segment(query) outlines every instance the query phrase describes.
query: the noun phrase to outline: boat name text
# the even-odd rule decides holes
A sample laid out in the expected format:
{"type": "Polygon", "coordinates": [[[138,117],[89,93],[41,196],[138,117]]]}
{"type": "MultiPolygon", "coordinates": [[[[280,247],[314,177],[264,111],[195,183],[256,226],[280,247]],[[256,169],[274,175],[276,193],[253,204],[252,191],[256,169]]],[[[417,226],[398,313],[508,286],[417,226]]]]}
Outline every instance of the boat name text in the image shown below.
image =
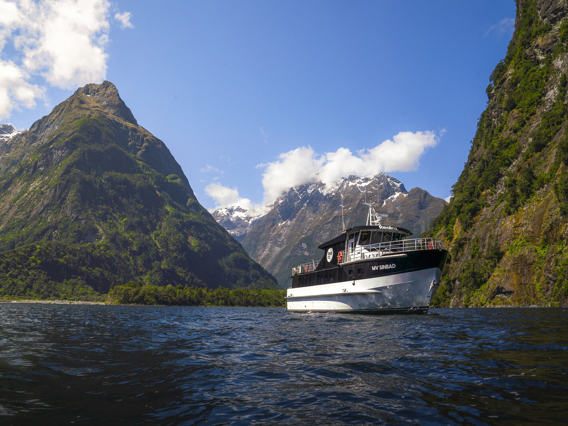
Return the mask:
{"type": "Polygon", "coordinates": [[[392,263],[393,264],[389,264],[373,265],[371,268],[372,271],[383,270],[391,269],[395,269],[396,268],[396,264],[392,263]]]}

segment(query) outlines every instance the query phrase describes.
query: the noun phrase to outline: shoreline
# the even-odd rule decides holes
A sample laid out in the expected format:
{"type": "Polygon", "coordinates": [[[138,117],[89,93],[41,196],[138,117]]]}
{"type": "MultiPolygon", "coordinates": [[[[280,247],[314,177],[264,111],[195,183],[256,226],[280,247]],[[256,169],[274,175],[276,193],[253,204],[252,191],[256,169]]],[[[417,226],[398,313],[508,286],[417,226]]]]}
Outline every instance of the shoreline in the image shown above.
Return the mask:
{"type": "MultiPolygon", "coordinates": [[[[62,299],[51,300],[33,299],[0,299],[0,304],[14,304],[18,303],[37,304],[77,305],[120,306],[188,306],[211,307],[238,307],[281,308],[278,306],[256,306],[240,305],[236,306],[226,305],[162,305],[158,304],[154,305],[146,304],[116,304],[104,302],[88,301],[60,300],[62,299]]],[[[532,305],[521,305],[517,306],[511,305],[496,305],[492,306],[457,307],[430,307],[430,310],[437,309],[534,309],[551,308],[566,309],[568,306],[554,306],[532,305]]]]}
{"type": "Polygon", "coordinates": [[[76,305],[108,305],[104,302],[84,301],[60,300],[23,299],[0,299],[0,303],[17,303],[40,304],[53,304],[76,305]]]}
{"type": "Polygon", "coordinates": [[[56,300],[49,300],[19,299],[0,299],[0,304],[15,304],[19,303],[34,304],[47,304],[70,305],[82,305],[117,306],[143,306],[166,307],[170,306],[173,307],[197,307],[214,308],[218,307],[239,308],[286,308],[282,306],[266,306],[244,305],[179,305],[171,304],[173,305],[150,304],[124,304],[118,303],[118,304],[102,302],[84,301],[56,300]]]}

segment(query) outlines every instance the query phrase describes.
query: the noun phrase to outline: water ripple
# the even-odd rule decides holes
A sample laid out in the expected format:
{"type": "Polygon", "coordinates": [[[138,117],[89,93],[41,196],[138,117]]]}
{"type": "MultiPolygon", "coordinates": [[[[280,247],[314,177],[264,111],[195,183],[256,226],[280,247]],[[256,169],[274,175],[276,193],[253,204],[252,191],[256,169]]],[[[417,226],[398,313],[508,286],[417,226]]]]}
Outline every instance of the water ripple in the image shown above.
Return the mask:
{"type": "Polygon", "coordinates": [[[21,304],[0,304],[0,417],[11,423],[42,423],[48,417],[53,424],[79,422],[190,424],[203,422],[214,423],[425,423],[568,422],[568,310],[553,309],[435,310],[426,315],[372,317],[323,314],[291,314],[281,309],[98,306],[21,304]]]}

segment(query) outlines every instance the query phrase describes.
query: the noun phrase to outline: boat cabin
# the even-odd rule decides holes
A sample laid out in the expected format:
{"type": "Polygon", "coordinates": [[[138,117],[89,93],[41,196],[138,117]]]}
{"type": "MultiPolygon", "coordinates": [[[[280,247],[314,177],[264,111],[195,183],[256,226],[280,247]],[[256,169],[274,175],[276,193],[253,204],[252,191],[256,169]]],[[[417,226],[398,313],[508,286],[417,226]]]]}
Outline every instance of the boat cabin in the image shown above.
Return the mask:
{"type": "Polygon", "coordinates": [[[324,255],[318,264],[316,269],[324,269],[336,266],[339,264],[369,258],[378,257],[392,251],[396,251],[407,236],[411,235],[411,232],[403,228],[391,226],[360,226],[349,229],[337,237],[320,245],[319,248],[324,250],[324,255]]]}

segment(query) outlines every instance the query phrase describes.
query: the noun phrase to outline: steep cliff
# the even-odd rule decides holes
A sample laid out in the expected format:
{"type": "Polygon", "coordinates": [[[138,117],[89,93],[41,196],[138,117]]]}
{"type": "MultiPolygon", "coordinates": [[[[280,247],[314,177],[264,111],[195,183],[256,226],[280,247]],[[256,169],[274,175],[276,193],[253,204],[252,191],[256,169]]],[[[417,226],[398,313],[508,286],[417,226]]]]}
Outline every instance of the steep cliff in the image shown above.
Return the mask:
{"type": "Polygon", "coordinates": [[[0,295],[39,297],[78,297],[106,293],[112,286],[133,280],[161,285],[174,284],[214,287],[275,287],[274,279],[248,256],[242,248],[197,201],[186,177],[164,143],[139,125],[111,82],[84,86],[27,130],[0,143],[0,295]]]}
{"type": "Polygon", "coordinates": [[[563,0],[518,0],[515,31],[504,60],[497,65],[490,78],[491,82],[487,88],[488,106],[481,116],[464,170],[453,188],[453,198],[434,224],[434,234],[444,239],[450,250],[451,258],[435,301],[439,305],[464,306],[491,305],[568,305],[568,131],[567,84],[568,60],[568,35],[567,2],[563,0]]]}

